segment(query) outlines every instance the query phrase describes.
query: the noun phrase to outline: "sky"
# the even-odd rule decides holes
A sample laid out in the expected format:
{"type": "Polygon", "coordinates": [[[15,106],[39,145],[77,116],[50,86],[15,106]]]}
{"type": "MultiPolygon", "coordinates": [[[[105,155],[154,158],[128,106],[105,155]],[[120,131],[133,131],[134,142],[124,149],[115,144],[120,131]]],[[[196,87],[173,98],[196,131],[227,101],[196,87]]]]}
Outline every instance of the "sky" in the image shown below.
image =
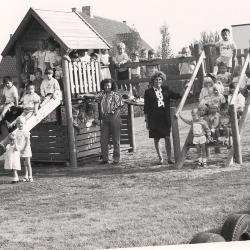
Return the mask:
{"type": "Polygon", "coordinates": [[[226,0],[222,1],[216,0],[158,0],[149,1],[143,0],[54,0],[8,0],[1,3],[0,28],[0,51],[2,52],[10,36],[15,30],[30,7],[40,9],[55,10],[70,11],[72,7],[76,7],[80,11],[82,6],[92,5],[93,9],[94,15],[100,16],[120,21],[126,20],[129,26],[133,26],[139,31],[141,36],[155,49],[160,45],[160,26],[166,23],[169,29],[171,39],[170,44],[173,53],[177,53],[183,47],[188,45],[199,38],[202,31],[213,32],[218,31],[225,27],[229,28],[233,25],[237,24],[250,23],[250,13],[249,15],[250,4],[250,0],[226,0]]]}

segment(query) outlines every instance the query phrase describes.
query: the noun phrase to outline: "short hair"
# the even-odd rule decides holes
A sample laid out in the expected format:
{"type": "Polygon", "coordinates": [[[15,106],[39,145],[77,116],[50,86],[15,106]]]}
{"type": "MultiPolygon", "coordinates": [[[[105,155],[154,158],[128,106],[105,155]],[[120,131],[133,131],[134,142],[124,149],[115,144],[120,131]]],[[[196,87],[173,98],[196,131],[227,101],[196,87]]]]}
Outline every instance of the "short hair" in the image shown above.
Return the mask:
{"type": "Polygon", "coordinates": [[[55,73],[54,72],[52,68],[46,68],[45,73],[46,75],[51,74],[55,73]]]}
{"type": "Polygon", "coordinates": [[[155,54],[155,51],[153,49],[149,49],[151,50],[148,50],[148,54],[155,54]]]}
{"type": "Polygon", "coordinates": [[[221,30],[221,34],[226,32],[230,33],[230,30],[228,28],[224,28],[221,30]]]}
{"type": "Polygon", "coordinates": [[[104,85],[107,83],[111,83],[111,89],[112,91],[116,91],[117,89],[117,88],[116,84],[114,80],[110,78],[105,78],[107,79],[102,80],[100,84],[101,91],[102,90],[104,90],[104,85]]]}
{"type": "Polygon", "coordinates": [[[3,81],[4,85],[5,84],[8,82],[12,82],[12,80],[11,76],[4,76],[3,81]]]}
{"type": "Polygon", "coordinates": [[[126,46],[123,42],[121,42],[117,44],[117,48],[124,48],[125,50],[126,46]]]}
{"type": "Polygon", "coordinates": [[[33,72],[36,73],[38,72],[42,74],[42,70],[39,68],[35,68],[37,69],[33,72]]]}
{"type": "Polygon", "coordinates": [[[90,57],[95,57],[97,60],[98,56],[97,54],[93,52],[93,53],[90,54],[90,57]]]}
{"type": "Polygon", "coordinates": [[[232,82],[229,84],[229,88],[232,89],[236,88],[237,83],[236,82],[232,82]]]}
{"type": "Polygon", "coordinates": [[[213,79],[209,76],[207,76],[203,78],[203,84],[206,83],[211,83],[209,82],[214,83],[213,79]]]}
{"type": "Polygon", "coordinates": [[[165,73],[162,72],[162,71],[158,71],[156,72],[152,75],[150,79],[150,83],[153,84],[155,79],[158,77],[162,78],[162,81],[165,81],[166,80],[166,76],[165,73]]]}
{"type": "Polygon", "coordinates": [[[227,69],[227,64],[221,61],[220,63],[219,61],[218,67],[226,67],[227,69]]]}

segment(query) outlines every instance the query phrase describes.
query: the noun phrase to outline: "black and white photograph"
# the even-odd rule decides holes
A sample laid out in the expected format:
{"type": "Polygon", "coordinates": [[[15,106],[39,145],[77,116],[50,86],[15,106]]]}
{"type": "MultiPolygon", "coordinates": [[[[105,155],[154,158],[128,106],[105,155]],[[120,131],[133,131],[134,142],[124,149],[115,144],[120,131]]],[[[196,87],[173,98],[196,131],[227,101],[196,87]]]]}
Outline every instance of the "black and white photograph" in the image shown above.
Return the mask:
{"type": "Polygon", "coordinates": [[[250,249],[250,54],[250,2],[246,0],[217,1],[213,0],[156,0],[152,1],[132,0],[10,0],[1,2],[0,29],[0,242],[0,249],[7,250],[76,250],[114,249],[141,250],[239,250],[250,249]]]}

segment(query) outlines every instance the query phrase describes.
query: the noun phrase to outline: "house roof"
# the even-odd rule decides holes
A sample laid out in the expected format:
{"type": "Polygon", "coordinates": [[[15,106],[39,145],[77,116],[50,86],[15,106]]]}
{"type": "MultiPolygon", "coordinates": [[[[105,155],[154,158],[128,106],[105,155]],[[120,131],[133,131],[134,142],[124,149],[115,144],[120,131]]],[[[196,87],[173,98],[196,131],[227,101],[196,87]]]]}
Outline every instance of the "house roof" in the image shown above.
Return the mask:
{"type": "Polygon", "coordinates": [[[68,12],[45,10],[35,10],[31,8],[29,10],[6,46],[2,54],[4,56],[8,55],[24,29],[28,25],[31,18],[35,18],[44,29],[59,43],[64,50],[75,49],[107,49],[111,46],[108,43],[82,16],[75,12],[68,12]]]}
{"type": "MultiPolygon", "coordinates": [[[[113,43],[116,39],[118,34],[125,34],[133,32],[133,30],[125,23],[97,16],[90,17],[84,13],[82,12],[78,12],[92,27],[108,41],[108,43],[112,45],[113,43]]],[[[152,49],[152,47],[146,42],[141,38],[141,44],[143,48],[148,49],[152,49]]]]}
{"type": "Polygon", "coordinates": [[[16,68],[16,58],[14,57],[8,56],[4,56],[6,57],[3,57],[0,63],[0,78],[4,78],[3,77],[8,75],[9,76],[14,77],[18,75],[16,68]]]}

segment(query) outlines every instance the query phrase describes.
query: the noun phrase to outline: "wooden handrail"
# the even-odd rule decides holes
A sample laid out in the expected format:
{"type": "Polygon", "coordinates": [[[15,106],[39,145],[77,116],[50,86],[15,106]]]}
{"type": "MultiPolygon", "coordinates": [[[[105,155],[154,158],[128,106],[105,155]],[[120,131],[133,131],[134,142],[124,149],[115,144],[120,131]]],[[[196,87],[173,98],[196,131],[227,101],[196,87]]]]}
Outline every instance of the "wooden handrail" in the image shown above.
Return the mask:
{"type": "Polygon", "coordinates": [[[191,62],[195,60],[195,58],[193,57],[180,57],[176,58],[162,59],[156,58],[151,60],[147,60],[138,62],[128,62],[120,65],[120,68],[132,68],[140,66],[146,66],[163,65],[168,65],[181,63],[186,62],[191,62]]]}
{"type": "Polygon", "coordinates": [[[200,55],[200,56],[197,63],[191,78],[188,84],[187,83],[187,87],[184,94],[178,107],[176,113],[176,118],[178,115],[182,110],[187,98],[190,91],[193,85],[193,83],[195,79],[199,69],[205,58],[205,52],[203,51],[200,55]]]}
{"type": "Polygon", "coordinates": [[[249,53],[248,53],[242,69],[239,80],[236,87],[230,102],[230,105],[233,105],[235,102],[236,98],[238,94],[239,89],[242,81],[244,78],[245,73],[248,65],[249,64],[249,60],[250,58],[249,53]]]}

